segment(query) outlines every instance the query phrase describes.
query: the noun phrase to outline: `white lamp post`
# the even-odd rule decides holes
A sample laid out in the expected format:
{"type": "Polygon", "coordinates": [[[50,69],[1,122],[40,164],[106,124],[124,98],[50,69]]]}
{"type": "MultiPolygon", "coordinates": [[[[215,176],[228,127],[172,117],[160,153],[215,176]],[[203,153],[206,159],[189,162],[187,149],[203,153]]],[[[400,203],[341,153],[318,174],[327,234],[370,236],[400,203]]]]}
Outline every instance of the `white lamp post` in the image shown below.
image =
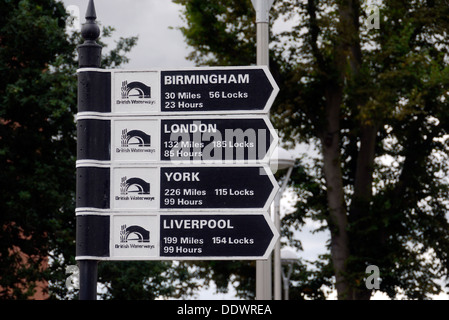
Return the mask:
{"type": "Polygon", "coordinates": [[[252,0],[253,6],[256,12],[257,40],[257,65],[264,65],[268,66],[269,64],[269,12],[273,4],[274,0],[252,0]]]}
{"type": "MultiPolygon", "coordinates": [[[[280,201],[285,190],[295,163],[295,158],[285,149],[278,147],[274,151],[271,159],[270,160],[270,166],[272,171],[288,169],[283,182],[274,200],[274,216],[273,218],[276,230],[280,233],[280,201]]],[[[256,261],[256,300],[270,300],[272,299],[271,260],[271,256],[267,261],[256,261]]],[[[280,240],[278,239],[275,245],[274,252],[274,300],[281,300],[281,272],[282,274],[280,251],[280,240]]]]}
{"type": "MultiPolygon", "coordinates": [[[[275,0],[251,0],[256,13],[257,37],[257,65],[262,65],[269,66],[269,12],[274,1],[275,0]]],[[[269,258],[267,261],[256,260],[256,300],[271,300],[271,266],[269,258]]]]}
{"type": "Polygon", "coordinates": [[[282,273],[284,285],[284,298],[285,300],[289,300],[289,293],[290,279],[294,264],[298,262],[298,257],[296,253],[290,249],[284,248],[281,252],[281,256],[282,264],[288,266],[287,272],[285,273],[282,269],[282,273]]]}
{"type": "MultiPolygon", "coordinates": [[[[271,165],[273,170],[281,170],[288,169],[283,182],[275,198],[274,207],[274,222],[275,226],[280,234],[280,202],[289,180],[295,163],[294,157],[286,150],[282,148],[278,147],[277,154],[275,149],[274,156],[278,158],[274,157],[271,161],[271,165]]],[[[280,238],[276,243],[274,250],[274,300],[282,300],[281,287],[281,276],[282,270],[281,265],[280,238]]]]}

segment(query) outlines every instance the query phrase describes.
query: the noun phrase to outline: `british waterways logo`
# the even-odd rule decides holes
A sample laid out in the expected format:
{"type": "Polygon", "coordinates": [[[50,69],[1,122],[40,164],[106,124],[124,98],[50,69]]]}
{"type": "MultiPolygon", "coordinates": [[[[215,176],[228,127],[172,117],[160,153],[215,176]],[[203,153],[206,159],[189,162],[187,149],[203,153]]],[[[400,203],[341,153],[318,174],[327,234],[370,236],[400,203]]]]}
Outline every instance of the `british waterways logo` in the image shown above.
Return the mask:
{"type": "Polygon", "coordinates": [[[152,100],[151,87],[139,81],[134,81],[130,82],[126,81],[121,82],[121,100],[116,101],[117,104],[124,104],[151,105],[155,104],[155,100],[152,100]]]}
{"type": "Polygon", "coordinates": [[[117,200],[124,200],[129,201],[127,200],[135,201],[142,200],[153,201],[155,198],[150,196],[150,183],[149,183],[142,179],[137,177],[127,178],[126,176],[121,178],[120,185],[120,196],[117,195],[115,198],[117,200]]]}
{"type": "Polygon", "coordinates": [[[120,142],[120,147],[116,147],[116,153],[147,153],[152,154],[156,152],[156,148],[151,148],[151,136],[140,130],[129,130],[126,128],[121,131],[120,142]]]}
{"type": "Polygon", "coordinates": [[[140,226],[135,225],[127,227],[127,225],[123,225],[121,226],[120,237],[120,242],[122,243],[135,242],[150,242],[150,232],[142,227],[140,226]]]}
{"type": "Polygon", "coordinates": [[[143,83],[141,82],[136,81],[129,83],[127,81],[123,81],[125,82],[122,82],[122,87],[121,91],[122,99],[127,99],[131,97],[137,97],[142,99],[145,98],[151,98],[151,88],[143,83]]]}
{"type": "Polygon", "coordinates": [[[150,244],[150,232],[146,229],[138,225],[134,225],[128,226],[124,223],[120,228],[120,238],[119,243],[116,243],[115,246],[116,249],[154,249],[155,245],[150,244]]]}

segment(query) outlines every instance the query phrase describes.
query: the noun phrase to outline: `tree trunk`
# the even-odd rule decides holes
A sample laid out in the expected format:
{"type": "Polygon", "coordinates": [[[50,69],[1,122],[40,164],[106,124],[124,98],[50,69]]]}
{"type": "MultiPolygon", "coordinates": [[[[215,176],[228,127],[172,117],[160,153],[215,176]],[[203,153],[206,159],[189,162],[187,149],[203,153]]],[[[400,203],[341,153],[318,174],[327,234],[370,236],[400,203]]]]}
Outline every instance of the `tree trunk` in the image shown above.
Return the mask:
{"type": "MultiPolygon", "coordinates": [[[[349,83],[355,83],[356,87],[362,60],[359,36],[359,11],[360,5],[358,0],[343,0],[338,3],[339,22],[338,29],[340,40],[335,49],[335,59],[336,77],[329,82],[326,94],[326,120],[322,138],[322,150],[324,165],[324,173],[326,181],[329,216],[328,222],[331,232],[331,255],[335,273],[338,299],[345,299],[349,300],[369,297],[370,293],[355,286],[348,278],[348,267],[347,263],[350,256],[350,240],[348,230],[348,220],[341,166],[340,137],[340,111],[343,99],[343,87],[349,83]]],[[[376,131],[373,126],[362,126],[361,143],[357,166],[356,181],[354,189],[361,198],[371,200],[372,168],[374,153],[376,131]]],[[[356,109],[362,102],[360,101],[351,101],[356,109]]],[[[363,214],[363,208],[359,213],[363,214]]]]}
{"type": "Polygon", "coordinates": [[[346,262],[349,256],[349,246],[347,230],[347,224],[348,226],[346,207],[344,195],[341,166],[340,148],[339,141],[340,119],[339,115],[342,98],[342,93],[341,88],[337,87],[329,87],[326,93],[326,108],[327,130],[324,131],[321,138],[322,148],[324,174],[326,182],[327,193],[327,197],[329,212],[328,224],[331,232],[331,256],[333,265],[335,272],[337,293],[339,299],[346,299],[349,294],[349,287],[345,277],[346,271],[346,262]]]}
{"type": "MultiPolygon", "coordinates": [[[[370,212],[370,204],[373,195],[372,191],[373,171],[374,162],[377,131],[377,127],[373,125],[363,125],[362,123],[360,131],[360,147],[357,156],[357,162],[354,183],[354,192],[352,197],[351,206],[349,214],[349,222],[359,221],[363,221],[362,217],[370,212]]],[[[352,283],[352,299],[357,300],[369,300],[371,296],[372,290],[367,289],[363,280],[364,279],[357,279],[360,281],[358,286],[352,283]]],[[[349,233],[351,253],[357,255],[357,246],[360,242],[357,237],[355,237],[351,232],[349,233]]],[[[351,273],[360,273],[364,270],[350,270],[351,273]]],[[[371,243],[372,246],[376,245],[375,243],[371,243]]],[[[358,233],[356,229],[354,233],[358,233]]]]}

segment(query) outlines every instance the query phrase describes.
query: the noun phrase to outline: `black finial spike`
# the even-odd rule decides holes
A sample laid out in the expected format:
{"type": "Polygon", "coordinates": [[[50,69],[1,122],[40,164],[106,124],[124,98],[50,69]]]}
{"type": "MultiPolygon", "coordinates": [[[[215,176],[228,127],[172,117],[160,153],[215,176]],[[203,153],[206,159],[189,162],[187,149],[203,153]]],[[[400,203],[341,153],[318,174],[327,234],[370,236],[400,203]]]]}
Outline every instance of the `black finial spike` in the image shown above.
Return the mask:
{"type": "Polygon", "coordinates": [[[79,67],[82,68],[92,67],[93,68],[99,68],[101,63],[101,53],[102,47],[98,44],[96,42],[100,35],[100,29],[96,22],[96,12],[94,2],[93,0],[89,0],[88,7],[86,13],[86,23],[82,25],[81,34],[85,41],[82,45],[78,46],[79,60],[79,67]]]}
{"type": "Polygon", "coordinates": [[[89,19],[96,20],[97,16],[96,17],[96,12],[94,2],[93,0],[90,0],[88,6],[86,13],[86,17],[85,15],[86,20],[91,20],[89,19]]]}
{"type": "Polygon", "coordinates": [[[96,20],[96,13],[95,6],[93,0],[90,0],[88,6],[86,13],[86,23],[82,26],[81,33],[84,39],[87,40],[94,41],[98,39],[100,35],[100,29],[95,20],[96,20]]]}

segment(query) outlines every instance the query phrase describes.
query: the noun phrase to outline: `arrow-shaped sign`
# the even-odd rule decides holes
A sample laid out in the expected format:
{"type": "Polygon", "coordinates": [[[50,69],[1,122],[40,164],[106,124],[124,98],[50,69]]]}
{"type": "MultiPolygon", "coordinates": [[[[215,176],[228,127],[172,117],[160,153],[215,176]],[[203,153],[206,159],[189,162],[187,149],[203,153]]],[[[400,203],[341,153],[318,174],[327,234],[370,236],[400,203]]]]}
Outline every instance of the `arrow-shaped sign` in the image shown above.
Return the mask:
{"type": "Polygon", "coordinates": [[[128,213],[94,215],[90,214],[77,216],[77,224],[84,227],[77,236],[77,259],[94,257],[98,260],[170,260],[174,259],[191,260],[218,260],[249,259],[254,260],[267,259],[280,235],[267,213],[250,214],[238,212],[214,214],[187,214],[180,212],[175,212],[156,214],[137,214],[128,213]],[[89,247],[85,240],[95,241],[89,247]]]}
{"type": "Polygon", "coordinates": [[[267,258],[273,247],[278,235],[271,220],[264,214],[245,214],[234,214],[230,215],[162,215],[160,219],[160,256],[168,258],[212,259],[232,259],[238,257],[238,259],[246,259],[267,258]]]}
{"type": "Polygon", "coordinates": [[[174,119],[165,119],[161,121],[161,161],[188,161],[199,160],[205,162],[209,161],[218,162],[249,160],[265,161],[268,162],[269,158],[277,143],[277,134],[266,116],[261,117],[254,116],[242,118],[229,117],[174,119]]]}
{"type": "Polygon", "coordinates": [[[274,196],[278,189],[278,185],[273,176],[270,170],[260,166],[240,167],[229,166],[217,167],[161,167],[161,186],[160,209],[196,209],[260,209],[267,210],[274,196]]]}
{"type": "Polygon", "coordinates": [[[203,115],[205,116],[189,117],[174,116],[120,117],[111,119],[100,117],[94,119],[83,116],[77,117],[78,131],[78,160],[95,160],[145,162],[144,163],[165,161],[188,162],[194,161],[201,162],[218,163],[244,161],[254,161],[267,163],[278,141],[277,133],[266,115],[247,115],[221,116],[203,115]]]}
{"type": "Polygon", "coordinates": [[[268,112],[279,90],[267,68],[259,67],[249,67],[237,68],[214,68],[191,70],[161,71],[161,96],[162,100],[161,107],[163,112],[182,112],[186,111],[203,112],[226,111],[230,112],[243,111],[258,111],[268,112]]]}
{"type": "Polygon", "coordinates": [[[266,66],[247,66],[245,67],[202,67],[183,70],[155,70],[143,71],[110,70],[87,68],[78,70],[80,82],[86,85],[85,89],[79,97],[78,109],[80,114],[89,112],[134,115],[183,114],[229,114],[268,113],[280,89],[266,66]]]}
{"type": "Polygon", "coordinates": [[[139,166],[97,167],[77,162],[77,212],[90,211],[94,212],[103,210],[110,211],[130,210],[145,211],[168,211],[172,210],[201,212],[208,211],[219,211],[224,209],[256,211],[267,211],[279,187],[268,166],[234,166],[230,165],[216,166],[139,166]]]}

